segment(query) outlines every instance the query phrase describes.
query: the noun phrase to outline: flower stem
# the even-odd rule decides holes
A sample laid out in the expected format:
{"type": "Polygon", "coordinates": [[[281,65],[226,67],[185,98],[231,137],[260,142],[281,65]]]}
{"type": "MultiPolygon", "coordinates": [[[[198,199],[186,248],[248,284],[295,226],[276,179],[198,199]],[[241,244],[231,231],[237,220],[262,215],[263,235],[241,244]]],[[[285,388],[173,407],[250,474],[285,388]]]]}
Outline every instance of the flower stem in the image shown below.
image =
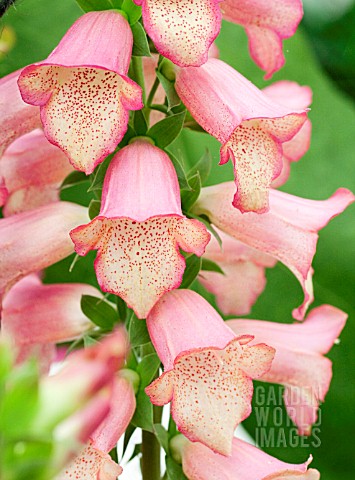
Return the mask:
{"type": "Polygon", "coordinates": [[[131,70],[130,68],[131,77],[137,84],[141,86],[142,90],[143,102],[145,105],[145,86],[143,70],[142,58],[137,56],[132,56],[131,61],[131,70]]]}
{"type": "MultiPolygon", "coordinates": [[[[156,437],[153,433],[143,430],[142,433],[142,459],[141,464],[142,474],[143,480],[161,480],[160,460],[161,448],[159,443],[156,437]]],[[[153,406],[153,411],[154,423],[160,423],[161,419],[162,411],[162,407],[153,406]]]]}

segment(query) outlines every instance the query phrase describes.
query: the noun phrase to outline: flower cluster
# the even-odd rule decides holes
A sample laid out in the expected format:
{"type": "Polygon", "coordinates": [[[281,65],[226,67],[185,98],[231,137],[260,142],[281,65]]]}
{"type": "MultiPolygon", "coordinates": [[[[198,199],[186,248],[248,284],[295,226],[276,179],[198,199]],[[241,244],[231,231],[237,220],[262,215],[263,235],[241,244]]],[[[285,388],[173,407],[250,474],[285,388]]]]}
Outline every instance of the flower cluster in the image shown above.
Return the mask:
{"type": "Polygon", "coordinates": [[[283,385],[286,410],[302,436],[310,434],[332,378],[331,361],[325,357],[346,323],[346,313],[327,304],[306,312],[313,301],[312,264],[320,229],[355,200],[353,193],[340,187],[328,200],[309,200],[276,190],[288,180],[291,165],[304,155],[310,146],[311,124],[307,116],[312,97],[311,88],[287,81],[276,82],[261,90],[219,58],[213,42],[220,32],[222,18],[245,27],[253,60],[270,76],[283,66],[282,40],[293,35],[303,15],[301,0],[127,0],[114,4],[117,9],[98,11],[91,8],[75,22],[49,56],[0,80],[0,90],[7,102],[0,104],[0,204],[2,208],[0,251],[1,337],[13,346],[18,366],[35,357],[40,370],[41,389],[32,427],[47,432],[55,446],[59,438],[72,439],[48,457],[50,478],[65,480],[73,478],[114,480],[122,473],[115,446],[125,432],[125,447],[135,427],[143,429],[143,479],[160,480],[159,458],[151,447],[159,439],[167,454],[168,479],[176,472],[190,480],[232,479],[251,480],[294,478],[316,480],[320,472],[307,468],[311,459],[300,465],[281,462],[235,436],[235,428],[252,413],[253,379],[283,385]],[[225,316],[248,315],[266,285],[265,269],[274,267],[279,260],[291,271],[302,287],[305,299],[292,313],[295,324],[237,318],[225,320],[225,316]],[[168,148],[184,128],[202,129],[220,142],[220,165],[232,160],[235,180],[200,188],[208,158],[207,154],[188,171],[168,148]],[[48,283],[43,270],[76,252],[75,262],[85,262],[88,273],[92,268],[92,256],[82,260],[92,250],[97,251],[94,267],[101,292],[83,274],[78,283],[48,283]],[[60,199],[65,188],[90,181],[91,208],[60,199]],[[198,282],[213,295],[220,313],[205,298],[194,290],[198,282]],[[169,430],[161,424],[162,406],[170,404],[169,430]]]}

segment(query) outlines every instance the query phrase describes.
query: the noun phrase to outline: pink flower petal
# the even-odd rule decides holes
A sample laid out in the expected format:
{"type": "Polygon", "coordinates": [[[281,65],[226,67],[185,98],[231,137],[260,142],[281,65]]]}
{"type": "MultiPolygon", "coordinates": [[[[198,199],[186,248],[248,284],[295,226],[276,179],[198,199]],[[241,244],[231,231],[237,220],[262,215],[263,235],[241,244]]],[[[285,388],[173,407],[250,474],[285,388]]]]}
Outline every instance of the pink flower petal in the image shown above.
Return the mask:
{"type": "Polygon", "coordinates": [[[249,39],[249,47],[251,56],[258,66],[266,72],[265,79],[269,78],[278,70],[282,67],[285,61],[282,50],[282,40],[291,36],[294,34],[303,15],[302,0],[225,0],[221,6],[225,19],[244,26],[249,39]]]}
{"type": "Polygon", "coordinates": [[[78,19],[64,37],[58,46],[45,61],[29,66],[23,70],[19,79],[21,94],[25,102],[41,107],[41,117],[46,136],[50,142],[60,147],[67,155],[74,168],[81,170],[88,174],[92,172],[97,164],[103,161],[106,156],[113,151],[126,132],[129,114],[128,110],[142,109],[141,88],[126,76],[128,70],[133,41],[131,30],[127,21],[118,12],[112,11],[89,12],[78,19]],[[116,45],[117,49],[112,49],[112,45],[116,45]]]}
{"type": "Polygon", "coordinates": [[[93,445],[97,449],[106,453],[110,452],[112,448],[114,448],[126,429],[134,414],[136,406],[136,400],[133,388],[130,382],[124,378],[117,377],[119,378],[115,378],[110,407],[110,411],[106,418],[99,426],[92,435],[93,445]]]}
{"type": "Polygon", "coordinates": [[[108,453],[105,453],[93,447],[92,444],[88,444],[82,451],[56,478],[56,480],[70,480],[74,479],[87,480],[115,480],[122,472],[122,468],[113,461],[108,453]]]}
{"type": "Polygon", "coordinates": [[[339,335],[345,324],[347,315],[339,309],[328,305],[324,305],[313,310],[303,323],[290,325],[264,321],[252,320],[232,320],[227,322],[228,326],[238,335],[250,334],[254,336],[254,342],[264,342],[276,349],[275,357],[270,369],[261,377],[262,381],[282,384],[286,386],[284,397],[288,413],[299,428],[300,434],[310,434],[312,424],[316,421],[319,401],[323,401],[328,390],[332,375],[331,361],[321,355],[327,353],[339,335]]]}
{"type": "Polygon", "coordinates": [[[311,264],[315,252],[318,236],[317,232],[327,224],[329,220],[343,211],[355,198],[351,192],[345,189],[340,189],[326,201],[317,201],[300,198],[274,190],[270,191],[270,211],[262,215],[257,215],[253,213],[242,214],[230,204],[230,196],[234,188],[232,181],[215,186],[204,188],[194,208],[196,213],[205,214],[209,217],[213,224],[226,233],[249,246],[268,254],[285,264],[294,274],[301,284],[304,291],[305,297],[303,304],[293,312],[294,319],[302,319],[308,306],[313,301],[312,288],[312,269],[311,264]]]}
{"type": "Polygon", "coordinates": [[[96,274],[102,291],[114,293],[122,297],[135,312],[139,318],[145,318],[158,299],[166,292],[179,286],[185,269],[185,260],[179,252],[180,248],[201,256],[209,237],[204,226],[198,222],[176,216],[153,217],[148,220],[139,222],[128,218],[107,219],[99,216],[88,225],[79,227],[71,232],[71,237],[75,245],[76,252],[80,255],[85,255],[89,249],[98,249],[98,254],[95,263],[96,274]]]}
{"type": "Polygon", "coordinates": [[[22,99],[18,88],[17,81],[21,71],[16,71],[0,80],[0,91],[2,100],[0,104],[0,157],[11,143],[18,137],[33,130],[41,125],[39,113],[39,108],[27,105],[22,99]]]}
{"type": "MultiPolygon", "coordinates": [[[[297,134],[290,140],[282,144],[283,156],[283,168],[281,174],[273,181],[272,186],[276,188],[284,184],[288,180],[290,169],[290,162],[298,161],[308,150],[310,146],[312,125],[308,118],[297,134]]],[[[306,86],[299,86],[296,82],[286,81],[279,81],[263,89],[264,93],[273,100],[291,108],[308,108],[312,101],[312,90],[306,86]]]]}
{"type": "Polygon", "coordinates": [[[214,450],[228,456],[231,450],[231,441],[236,425],[249,415],[251,410],[250,404],[253,391],[252,378],[258,378],[269,369],[273,358],[274,350],[263,343],[252,347],[248,344],[254,337],[246,336],[236,337],[206,300],[191,290],[179,290],[167,293],[155,306],[147,318],[147,324],[151,339],[164,366],[165,373],[145,389],[153,404],[162,405],[171,401],[172,415],[180,430],[192,441],[200,441],[214,450]]]}
{"type": "Polygon", "coordinates": [[[252,380],[250,374],[256,377],[270,367],[274,351],[265,345],[259,345],[254,348],[242,345],[239,338],[235,338],[223,350],[212,348],[204,348],[183,352],[175,359],[173,371],[165,372],[162,386],[160,378],[156,380],[145,390],[153,402],[166,403],[171,400],[171,407],[172,415],[180,430],[192,441],[200,441],[215,451],[225,455],[230,455],[230,440],[237,425],[249,415],[251,411],[250,404],[253,392],[252,380]],[[167,392],[173,394],[170,398],[167,392]],[[158,393],[162,393],[161,399],[158,393]]]}
{"type": "Polygon", "coordinates": [[[22,213],[0,220],[0,248],[2,252],[0,260],[0,296],[4,294],[9,288],[23,277],[30,273],[38,271],[55,263],[73,253],[73,246],[69,234],[70,230],[81,223],[87,221],[88,217],[86,208],[69,202],[56,202],[38,208],[29,212],[22,213]]]}
{"type": "Polygon", "coordinates": [[[2,177],[8,193],[5,200],[6,204],[3,210],[4,216],[7,216],[29,210],[59,200],[59,186],[66,176],[73,170],[67,158],[61,150],[49,143],[41,130],[37,129],[27,134],[22,136],[12,143],[5,152],[0,163],[0,177],[2,177]]]}
{"type": "Polygon", "coordinates": [[[102,289],[120,296],[133,308],[139,318],[145,318],[157,300],[166,292],[180,286],[185,266],[185,261],[178,249],[201,256],[211,236],[201,222],[185,218],[181,213],[180,192],[176,173],[168,156],[161,150],[145,141],[137,141],[123,149],[114,157],[106,174],[103,190],[100,215],[87,225],[81,226],[70,233],[78,255],[85,255],[89,250],[96,249],[98,253],[95,263],[97,278],[102,289]]]}
{"type": "Polygon", "coordinates": [[[205,251],[204,257],[217,263],[222,269],[224,274],[217,272],[202,270],[198,278],[200,282],[207,290],[215,295],[218,307],[226,315],[245,315],[250,313],[251,308],[264,289],[266,284],[265,271],[265,267],[272,267],[276,264],[276,260],[271,257],[251,248],[218,230],[219,235],[222,240],[222,246],[220,247],[215,237],[212,237],[205,251]]]}
{"type": "Polygon", "coordinates": [[[100,292],[95,288],[86,284],[71,283],[61,284],[42,284],[38,276],[33,274],[26,277],[13,286],[3,300],[2,325],[2,334],[11,336],[16,345],[43,343],[55,343],[71,340],[94,326],[81,311],[80,302],[82,295],[89,295],[101,298],[100,292]]]}
{"type": "Polygon", "coordinates": [[[231,457],[226,457],[214,452],[205,446],[199,443],[188,443],[183,447],[182,454],[183,469],[189,480],[255,480],[255,479],[262,480],[319,480],[320,476],[318,471],[314,469],[306,470],[313,457],[306,462],[298,465],[285,463],[269,455],[255,447],[237,438],[233,438],[233,445],[231,457]]]}
{"type": "Polygon", "coordinates": [[[252,211],[262,213],[268,210],[269,189],[272,181],[280,175],[282,168],[282,144],[291,140],[301,128],[306,120],[306,114],[303,108],[292,108],[276,103],[231,67],[220,60],[210,58],[206,64],[199,68],[184,68],[177,71],[176,88],[182,100],[199,124],[222,143],[220,164],[226,163],[230,157],[233,162],[237,188],[233,203],[235,207],[243,212],[252,211]]]}
{"type": "Polygon", "coordinates": [[[199,66],[207,61],[209,48],[219,32],[221,23],[221,13],[218,4],[223,0],[201,0],[194,2],[187,0],[134,0],[137,4],[142,5],[142,12],[145,29],[160,53],[179,66],[199,66]]]}

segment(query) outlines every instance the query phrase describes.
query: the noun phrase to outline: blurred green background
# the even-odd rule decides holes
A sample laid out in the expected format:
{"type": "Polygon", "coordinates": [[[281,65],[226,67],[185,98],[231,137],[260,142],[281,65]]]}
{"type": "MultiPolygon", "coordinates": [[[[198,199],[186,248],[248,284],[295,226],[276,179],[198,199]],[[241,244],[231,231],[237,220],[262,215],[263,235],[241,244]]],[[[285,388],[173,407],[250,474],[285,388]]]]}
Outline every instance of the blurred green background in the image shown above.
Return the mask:
{"type": "MultiPolygon", "coordinates": [[[[285,67],[273,77],[273,81],[284,79],[293,80],[313,88],[314,96],[310,117],[313,123],[312,147],[301,161],[292,165],[291,177],[282,189],[290,193],[314,199],[326,199],[339,187],[346,187],[355,192],[355,110],[352,98],[355,94],[355,40],[353,32],[355,21],[355,9],[353,0],[308,0],[305,6],[306,14],[301,27],[295,36],[283,43],[287,61],[285,67]]],[[[335,346],[329,355],[334,363],[334,374],[331,388],[321,409],[320,446],[294,446],[287,441],[287,446],[273,447],[266,450],[284,460],[302,462],[311,452],[314,457],[313,466],[319,469],[326,480],[350,480],[354,479],[355,383],[355,304],[354,300],[355,272],[355,207],[353,204],[344,214],[334,220],[321,232],[314,266],[315,306],[328,302],[346,311],[349,315],[348,323],[341,337],[341,344],[335,346]]],[[[1,30],[5,25],[11,27],[15,36],[15,45],[0,61],[0,77],[28,64],[45,58],[73,22],[82,12],[73,0],[20,0],[0,21],[1,30]]],[[[257,302],[249,318],[290,322],[292,309],[301,303],[302,293],[297,281],[287,269],[280,265],[267,272],[267,288],[257,302]]],[[[217,40],[221,58],[237,69],[259,87],[264,87],[263,74],[253,63],[248,54],[246,37],[243,28],[224,22],[221,34],[217,40]]],[[[210,179],[210,184],[233,179],[231,165],[218,167],[219,143],[205,134],[185,131],[172,148],[184,157],[187,164],[192,164],[200,158],[207,147],[212,151],[214,164],[210,179]]],[[[96,283],[91,262],[96,254],[92,254],[80,259],[70,275],[68,271],[72,256],[47,270],[46,281],[84,281],[96,283]]],[[[87,184],[65,191],[62,198],[75,199],[80,191],[82,203],[88,204],[90,198],[85,192],[87,184]]],[[[255,432],[255,416],[251,416],[245,424],[253,436],[255,432]]],[[[293,433],[288,425],[284,431],[293,433]]]]}

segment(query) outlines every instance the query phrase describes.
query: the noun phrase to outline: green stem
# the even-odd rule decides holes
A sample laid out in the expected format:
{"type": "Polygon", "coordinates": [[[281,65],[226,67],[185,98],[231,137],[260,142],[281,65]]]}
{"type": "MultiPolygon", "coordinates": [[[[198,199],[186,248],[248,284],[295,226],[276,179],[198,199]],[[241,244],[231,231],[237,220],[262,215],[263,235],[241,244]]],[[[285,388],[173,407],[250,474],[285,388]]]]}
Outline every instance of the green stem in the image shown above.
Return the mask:
{"type": "Polygon", "coordinates": [[[160,83],[158,78],[156,76],[156,78],[149,94],[147,101],[147,106],[150,107],[151,107],[154,97],[155,94],[158,88],[160,83]]]}
{"type": "MultiPolygon", "coordinates": [[[[143,480],[161,480],[160,460],[161,448],[159,443],[156,437],[153,433],[143,430],[142,433],[142,459],[141,463],[142,475],[143,480]]],[[[154,423],[160,423],[162,414],[162,407],[158,407],[154,406],[153,411],[154,423]]]]}
{"type": "Polygon", "coordinates": [[[156,110],[166,114],[168,114],[168,110],[166,106],[164,105],[153,104],[148,107],[152,110],[156,110]]]}
{"type": "Polygon", "coordinates": [[[132,56],[131,61],[131,74],[132,78],[142,89],[143,102],[145,105],[145,86],[143,70],[142,58],[137,56],[132,56]]]}

